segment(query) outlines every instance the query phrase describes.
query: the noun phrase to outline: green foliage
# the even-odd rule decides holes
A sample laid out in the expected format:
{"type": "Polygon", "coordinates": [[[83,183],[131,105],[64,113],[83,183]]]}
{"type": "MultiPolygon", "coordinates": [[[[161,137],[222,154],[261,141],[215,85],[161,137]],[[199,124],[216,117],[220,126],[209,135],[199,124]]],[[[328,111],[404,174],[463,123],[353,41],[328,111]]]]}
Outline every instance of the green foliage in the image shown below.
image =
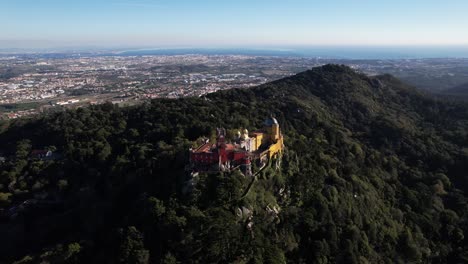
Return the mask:
{"type": "Polygon", "coordinates": [[[148,263],[149,257],[149,252],[144,248],[143,235],[134,227],[132,226],[120,231],[121,239],[121,243],[119,253],[120,251],[119,258],[119,263],[148,263]]]}
{"type": "Polygon", "coordinates": [[[64,258],[66,259],[64,260],[68,260],[75,256],[80,252],[81,248],[80,244],[78,243],[72,243],[68,245],[64,258]]]}
{"type": "Polygon", "coordinates": [[[0,208],[12,214],[3,217],[0,255],[5,261],[109,263],[429,263],[463,263],[467,261],[468,203],[467,195],[468,145],[468,106],[464,104],[435,100],[412,89],[390,76],[367,77],[343,66],[328,65],[252,89],[237,89],[215,93],[202,98],[162,99],[138,106],[122,108],[109,104],[66,111],[30,120],[17,120],[5,125],[0,133],[0,152],[9,158],[0,167],[0,208]],[[286,148],[279,171],[270,165],[253,180],[237,173],[200,174],[193,179],[193,191],[187,193],[188,174],[184,169],[188,162],[188,149],[199,144],[200,138],[213,138],[216,127],[225,127],[231,135],[240,128],[261,129],[264,117],[275,114],[285,137],[286,148]],[[51,149],[59,155],[57,159],[34,160],[29,157],[31,149],[51,149]],[[17,233],[28,234],[28,241],[21,240],[17,233]]]}
{"type": "Polygon", "coordinates": [[[33,263],[33,258],[29,256],[26,256],[24,257],[20,260],[19,261],[15,261],[14,264],[20,264],[33,263]]]}

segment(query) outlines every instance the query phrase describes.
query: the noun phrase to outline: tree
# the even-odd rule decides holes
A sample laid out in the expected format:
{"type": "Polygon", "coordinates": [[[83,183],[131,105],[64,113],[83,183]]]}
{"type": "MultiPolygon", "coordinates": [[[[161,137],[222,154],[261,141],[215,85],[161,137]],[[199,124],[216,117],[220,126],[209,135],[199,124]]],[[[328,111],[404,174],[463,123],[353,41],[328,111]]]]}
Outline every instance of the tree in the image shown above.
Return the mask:
{"type": "Polygon", "coordinates": [[[145,249],[144,245],[143,236],[133,225],[124,229],[121,229],[119,233],[120,233],[121,241],[119,253],[119,263],[124,263],[143,264],[149,262],[149,251],[145,249]]]}

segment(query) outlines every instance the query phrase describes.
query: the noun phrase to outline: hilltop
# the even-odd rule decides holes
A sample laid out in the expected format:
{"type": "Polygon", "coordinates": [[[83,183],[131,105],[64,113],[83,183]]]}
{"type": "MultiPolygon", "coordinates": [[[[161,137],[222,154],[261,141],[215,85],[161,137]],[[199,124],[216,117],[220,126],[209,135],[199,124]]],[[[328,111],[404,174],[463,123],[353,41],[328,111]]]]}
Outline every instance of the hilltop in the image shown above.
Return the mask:
{"type": "Polygon", "coordinates": [[[222,91],[198,98],[161,99],[139,106],[120,108],[110,104],[72,110],[28,120],[21,120],[0,124],[0,155],[6,158],[0,162],[0,205],[3,210],[0,225],[1,261],[48,262],[197,263],[407,263],[412,262],[459,263],[468,261],[466,234],[468,230],[468,184],[466,174],[468,167],[468,104],[433,99],[389,75],[369,77],[344,66],[326,65],[283,79],[253,88],[222,91]],[[184,169],[188,162],[188,150],[205,137],[213,138],[216,127],[224,127],[229,132],[244,128],[261,128],[263,120],[272,114],[277,119],[284,135],[285,150],[280,171],[272,167],[263,171],[246,194],[251,180],[240,173],[199,174],[192,192],[184,192],[188,177],[184,169]],[[33,150],[52,150],[56,155],[46,159],[30,155],[33,150]]]}

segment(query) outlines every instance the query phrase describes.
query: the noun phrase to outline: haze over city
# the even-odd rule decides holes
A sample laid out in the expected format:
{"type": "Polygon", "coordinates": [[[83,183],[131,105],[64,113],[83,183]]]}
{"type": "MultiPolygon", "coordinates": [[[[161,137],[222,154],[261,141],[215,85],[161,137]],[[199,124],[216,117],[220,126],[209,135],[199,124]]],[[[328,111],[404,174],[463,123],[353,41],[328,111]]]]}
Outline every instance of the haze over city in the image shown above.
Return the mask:
{"type": "Polygon", "coordinates": [[[468,263],[468,0],[33,0],[0,0],[0,263],[28,264],[71,263],[131,263],[135,264],[224,263],[242,264],[253,263],[286,264],[307,263],[336,264],[391,263],[468,263]]]}
{"type": "Polygon", "coordinates": [[[345,64],[368,75],[392,74],[421,89],[435,93],[464,95],[456,89],[468,82],[468,33],[467,2],[458,0],[444,1],[370,1],[366,0],[348,1],[342,0],[320,1],[293,0],[289,1],[243,0],[238,1],[138,0],[63,1],[53,0],[36,1],[28,0],[7,1],[0,0],[0,22],[3,26],[0,38],[0,118],[13,119],[45,112],[108,102],[125,105],[146,102],[153,98],[175,98],[201,96],[221,90],[252,87],[293,75],[316,66],[327,64],[345,64]]]}

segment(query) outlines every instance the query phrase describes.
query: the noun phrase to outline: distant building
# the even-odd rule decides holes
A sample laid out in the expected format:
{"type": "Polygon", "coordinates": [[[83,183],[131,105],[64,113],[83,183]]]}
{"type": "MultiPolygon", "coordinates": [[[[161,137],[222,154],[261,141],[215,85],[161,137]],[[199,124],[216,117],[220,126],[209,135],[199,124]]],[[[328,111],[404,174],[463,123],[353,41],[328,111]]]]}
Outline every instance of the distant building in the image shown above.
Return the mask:
{"type": "Polygon", "coordinates": [[[74,104],[80,102],[80,100],[78,99],[71,99],[67,101],[60,101],[56,102],[57,105],[61,105],[61,106],[65,105],[74,104]]]}
{"type": "Polygon", "coordinates": [[[271,117],[266,120],[262,130],[256,131],[250,133],[245,129],[241,134],[240,130],[232,143],[226,142],[226,132],[224,128],[217,129],[217,139],[216,143],[207,142],[195,150],[191,150],[190,157],[191,166],[194,171],[203,171],[208,172],[213,171],[230,171],[234,169],[240,168],[245,175],[252,175],[251,165],[253,161],[257,161],[261,165],[272,159],[280,159],[284,148],[283,136],[280,130],[279,124],[275,118],[271,117]]]}

